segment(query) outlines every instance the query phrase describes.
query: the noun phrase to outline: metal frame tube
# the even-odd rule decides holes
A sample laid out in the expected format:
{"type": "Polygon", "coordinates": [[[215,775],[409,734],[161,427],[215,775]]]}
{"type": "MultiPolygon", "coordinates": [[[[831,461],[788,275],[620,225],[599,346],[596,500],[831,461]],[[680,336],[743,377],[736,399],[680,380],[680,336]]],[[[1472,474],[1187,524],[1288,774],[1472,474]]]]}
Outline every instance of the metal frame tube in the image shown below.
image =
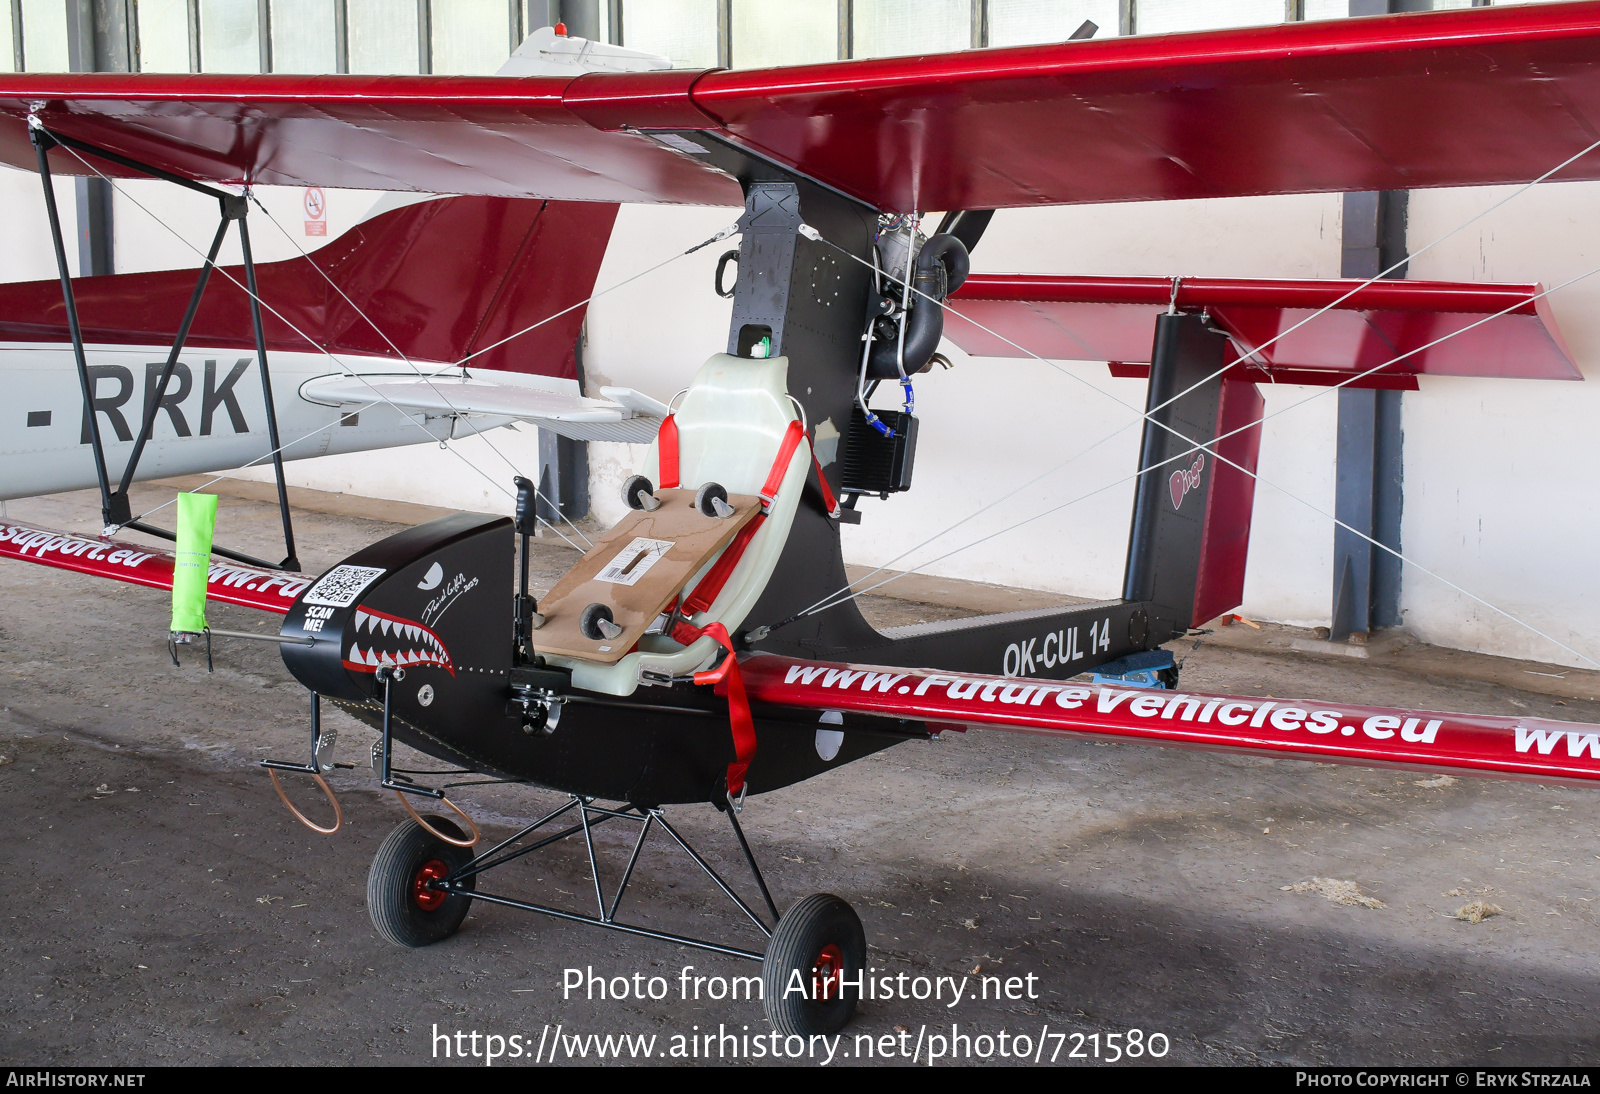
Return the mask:
{"type": "Polygon", "coordinates": [[[721,877],[710,864],[705,861],[658,812],[656,815],[661,825],[722,890],[751,920],[766,936],[771,937],[772,932],[759,917],[721,877]]]}
{"type": "Polygon", "coordinates": [[[782,917],[776,906],[740,825],[734,810],[730,808],[725,811],[730,821],[739,844],[773,919],[775,925],[782,917]]]}
{"type": "Polygon", "coordinates": [[[225,200],[235,196],[226,192],[185,177],[122,155],[72,137],[53,133],[40,125],[36,131],[44,133],[52,143],[160,179],[207,195],[220,200],[225,200]]]}
{"type": "MultiPolygon", "coordinates": [[[[584,831],[582,825],[574,824],[563,830],[527,847],[519,849],[504,856],[500,860],[474,868],[465,868],[455,876],[462,877],[483,872],[500,866],[522,856],[584,831]]],[[[597,827],[608,819],[603,817],[592,822],[591,827],[597,827]]]]}
{"type": "Polygon", "coordinates": [[[257,282],[246,217],[248,208],[246,196],[232,194],[71,137],[54,134],[30,115],[29,136],[36,149],[76,359],[90,427],[105,523],[175,539],[171,534],[131,520],[125,495],[144,442],[139,443],[117,495],[112,494],[105,462],[104,447],[93,405],[93,390],[88,377],[82,337],[51,180],[47,153],[51,147],[61,146],[215,198],[220,202],[224,222],[202,272],[183,330],[166,367],[146,428],[152,431],[154,417],[205,284],[214,265],[228,220],[238,219],[257,356],[263,385],[264,403],[285,538],[287,557],[277,566],[244,554],[214,547],[212,552],[253,565],[292,571],[300,569],[293,539],[279,433],[271,388],[257,282]],[[113,513],[114,497],[121,500],[121,508],[113,513]]]}
{"type": "Polygon", "coordinates": [[[276,481],[281,519],[283,527],[287,555],[280,567],[287,570],[299,570],[299,563],[294,543],[283,465],[282,448],[275,412],[255,268],[247,221],[242,210],[238,216],[240,238],[247,288],[249,296],[253,330],[262,386],[269,440],[276,481]]]}
{"type": "Polygon", "coordinates": [[[764,954],[693,938],[626,924],[606,921],[590,916],[476,891],[463,889],[451,882],[441,882],[438,888],[477,900],[537,913],[572,922],[584,923],[601,928],[697,948],[726,955],[758,961],[764,961],[764,954]]]}
{"type": "Polygon", "coordinates": [[[30,124],[29,136],[36,152],[52,239],[81,389],[89,427],[96,472],[102,499],[102,519],[108,527],[114,523],[111,505],[111,494],[102,438],[94,405],[94,391],[88,372],[83,340],[52,181],[52,175],[48,159],[48,149],[62,142],[40,126],[30,124]]]}
{"type": "Polygon", "coordinates": [[[388,666],[378,668],[376,678],[384,687],[381,732],[381,762],[380,785],[382,789],[439,800],[445,797],[443,791],[410,783],[395,782],[392,778],[392,699],[394,679],[394,669],[388,666]]]}
{"type": "Polygon", "coordinates": [[[601,885],[590,825],[589,825],[587,804],[580,805],[580,815],[597,903],[598,914],[602,919],[606,919],[606,906],[601,885]]]}
{"type": "Polygon", "coordinates": [[[153,398],[148,399],[140,431],[121,478],[117,493],[126,497],[144,450],[153,433],[154,424],[171,378],[206,289],[218,255],[226,236],[230,219],[224,215],[220,223],[197,279],[196,284],[156,388],[153,398]]]}
{"type": "Polygon", "coordinates": [[[607,922],[614,920],[617,909],[629,883],[655,815],[647,813],[629,860],[610,907],[605,916],[607,922]]]}
{"type": "MultiPolygon", "coordinates": [[[[577,799],[572,799],[565,804],[491,848],[478,854],[468,866],[473,868],[499,851],[534,831],[573,808],[577,799]]],[[[462,873],[455,876],[466,876],[462,873]]]]}
{"type": "MultiPolygon", "coordinates": [[[[634,875],[652,825],[658,822],[765,936],[771,938],[772,931],[692,846],[667,822],[660,809],[631,806],[620,809],[606,808],[574,795],[569,800],[482,854],[437,884],[441,890],[478,900],[574,922],[757,961],[765,960],[762,953],[616,921],[615,916],[634,875]],[[465,888],[464,881],[578,832],[583,833],[600,914],[593,916],[465,888]],[[641,822],[641,828],[609,907],[605,902],[592,835],[594,827],[613,818],[641,822]],[[507,848],[575,808],[580,809],[580,822],[533,844],[502,854],[507,848]]],[[[742,850],[776,922],[778,912],[736,818],[732,822],[742,850]]]]}
{"type": "MultiPolygon", "coordinates": [[[[278,570],[283,568],[276,564],[245,553],[213,544],[210,553],[268,570],[278,570]]],[[[119,528],[142,532],[149,535],[175,542],[177,538],[174,532],[136,520],[130,519],[121,524],[119,528]]]]}

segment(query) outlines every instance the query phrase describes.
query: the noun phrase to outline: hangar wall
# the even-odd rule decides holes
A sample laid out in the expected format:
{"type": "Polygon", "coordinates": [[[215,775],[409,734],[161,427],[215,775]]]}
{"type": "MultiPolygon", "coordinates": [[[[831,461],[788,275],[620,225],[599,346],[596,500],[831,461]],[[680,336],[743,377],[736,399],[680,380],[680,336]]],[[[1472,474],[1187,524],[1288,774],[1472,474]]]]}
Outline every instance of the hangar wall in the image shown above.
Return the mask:
{"type": "MultiPolygon", "coordinates": [[[[972,359],[946,344],[956,368],[920,378],[921,443],[914,490],[885,502],[864,499],[865,522],[844,533],[849,561],[1096,597],[1117,594],[1125,552],[1142,383],[1111,378],[1102,363],[972,359]],[[1088,448],[1079,458],[912,554],[901,556],[991,501],[1088,448]]],[[[1590,384],[1423,378],[1420,391],[1404,395],[1405,469],[1404,550],[1415,562],[1599,660],[1592,624],[1600,583],[1585,556],[1599,524],[1585,446],[1600,396],[1600,276],[1563,289],[1550,299],[1558,321],[1590,384]]],[[[1331,277],[1339,274],[1340,197],[1317,195],[1001,212],[974,257],[975,270],[1145,275],[1331,277]]],[[[1303,626],[1327,624],[1332,546],[1333,509],[1336,396],[1320,389],[1280,385],[1265,391],[1269,415],[1264,433],[1244,613],[1303,626]]],[[[725,340],[730,305],[709,291],[718,248],[708,248],[602,298],[591,308],[585,363],[589,385],[621,384],[668,399],[725,340]]],[[[1600,264],[1596,184],[1543,185],[1411,263],[1413,278],[1557,283],[1600,264]]],[[[510,476],[537,467],[537,432],[527,427],[451,444],[332,457],[289,465],[290,480],[302,486],[508,513],[510,476]]],[[[169,229],[203,250],[216,223],[210,201],[157,183],[129,183],[115,201],[118,271],[196,266],[199,256],[169,229]]],[[[1440,581],[1408,567],[1401,592],[1406,625],[1421,637],[1443,645],[1566,663],[1582,662],[1440,581]]],[[[736,215],[733,210],[624,207],[599,277],[600,288],[612,285],[718,231],[736,215]]],[[[0,222],[0,279],[24,280],[54,276],[36,176],[0,170],[0,197],[14,214],[0,222]]],[[[327,237],[300,234],[302,190],[267,190],[261,195],[294,241],[258,219],[252,227],[259,260],[282,259],[338,235],[361,217],[377,195],[329,191],[327,237]]],[[[1505,195],[1502,189],[1413,193],[1409,237],[1413,253],[1505,195]]],[[[608,524],[622,513],[617,488],[643,457],[629,446],[595,444],[589,454],[595,517],[608,524]]],[[[62,214],[72,217],[71,181],[58,182],[62,214]]]]}
{"type": "MultiPolygon", "coordinates": [[[[1081,501],[927,566],[934,574],[1090,596],[1115,596],[1121,581],[1137,443],[1134,412],[1110,399],[1138,406],[1142,383],[1111,378],[1102,363],[969,358],[946,343],[956,368],[929,374],[917,386],[921,436],[915,489],[885,502],[863,499],[864,523],[844,533],[848,561],[880,566],[1111,433],[1113,439],[895,566],[917,565],[1088,493],[1081,501]]],[[[1583,440],[1600,406],[1600,386],[1424,377],[1419,392],[1404,395],[1406,479],[1403,543],[1407,557],[1581,651],[1597,656],[1589,623],[1600,586],[1584,555],[1598,525],[1583,440]]],[[[1339,273],[1339,195],[1002,212],[975,255],[976,270],[1147,275],[1330,277],[1339,273]]],[[[1332,537],[1333,506],[1336,396],[1325,389],[1278,384],[1264,391],[1268,410],[1243,612],[1253,618],[1310,626],[1328,624],[1332,537]]],[[[584,363],[591,386],[620,383],[668,399],[724,341],[729,307],[709,291],[717,251],[710,247],[595,302],[584,363]]],[[[1559,283],[1600,264],[1600,227],[1588,213],[1600,200],[1595,183],[1542,186],[1414,261],[1415,278],[1559,283]]],[[[422,447],[336,457],[290,466],[291,479],[305,486],[508,512],[509,499],[450,453],[422,447]]],[[[1408,567],[1401,590],[1406,626],[1426,640],[1448,646],[1563,663],[1583,663],[1428,575],[1408,567]]],[[[598,280],[607,287],[714,233],[733,216],[732,210],[625,207],[598,280]]],[[[1587,378],[1600,379],[1600,276],[1552,295],[1557,320],[1587,378]]],[[[1504,189],[1414,192],[1409,239],[1414,252],[1500,199],[1504,189]]],[[[621,517],[620,482],[642,462],[642,449],[596,443],[589,454],[594,515],[604,524],[621,517]]],[[[534,433],[502,430],[492,442],[523,469],[537,461],[534,433]]],[[[475,439],[455,446],[487,473],[509,475],[502,457],[475,439]]]]}

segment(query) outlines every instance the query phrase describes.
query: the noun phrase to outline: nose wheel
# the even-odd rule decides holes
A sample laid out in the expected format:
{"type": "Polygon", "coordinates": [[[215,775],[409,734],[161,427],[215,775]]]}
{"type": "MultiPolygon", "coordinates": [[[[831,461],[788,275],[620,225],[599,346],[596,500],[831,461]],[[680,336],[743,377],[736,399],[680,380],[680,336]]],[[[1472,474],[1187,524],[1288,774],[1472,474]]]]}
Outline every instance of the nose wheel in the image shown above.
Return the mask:
{"type": "Polygon", "coordinates": [[[796,903],[783,915],[770,939],[763,966],[764,1009],[774,1028],[785,1035],[829,1035],[839,1032],[853,1016],[858,1002],[866,955],[866,942],[860,918],[845,900],[830,894],[813,894],[796,903]]]}
{"type": "MultiPolygon", "coordinates": [[[[439,888],[438,884],[473,860],[473,852],[440,839],[410,818],[394,829],[379,847],[369,872],[367,895],[368,912],[378,933],[391,943],[416,949],[446,939],[458,931],[471,903],[471,897],[439,888]]],[[[464,833],[445,817],[429,816],[424,819],[439,831],[465,839],[464,833]]],[[[475,876],[468,876],[459,883],[469,890],[475,886],[475,876]]]]}

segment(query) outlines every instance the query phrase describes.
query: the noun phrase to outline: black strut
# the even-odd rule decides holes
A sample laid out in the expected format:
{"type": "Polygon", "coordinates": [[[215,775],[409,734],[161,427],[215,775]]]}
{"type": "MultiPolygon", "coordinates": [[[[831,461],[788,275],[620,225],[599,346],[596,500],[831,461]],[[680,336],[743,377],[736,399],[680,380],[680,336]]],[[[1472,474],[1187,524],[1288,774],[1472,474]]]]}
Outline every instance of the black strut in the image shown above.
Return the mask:
{"type": "Polygon", "coordinates": [[[294,544],[280,440],[270,379],[256,275],[246,218],[247,198],[240,197],[223,203],[226,210],[231,202],[237,202],[240,238],[252,319],[254,338],[263,392],[265,410],[287,556],[280,566],[283,570],[298,571],[300,566],[294,544]]]}
{"type": "Polygon", "coordinates": [[[249,196],[232,194],[74,138],[50,133],[34,116],[29,118],[29,136],[37,155],[71,336],[84,401],[102,501],[102,518],[107,527],[125,527],[173,540],[173,533],[133,520],[128,493],[145,447],[153,433],[154,423],[231,221],[238,220],[257,359],[263,387],[263,396],[286,550],[285,560],[275,565],[244,553],[214,546],[213,553],[263,568],[297,571],[300,567],[294,542],[281,452],[282,448],[270,378],[255,266],[246,221],[249,196]],[[111,490],[81,329],[53,189],[48,152],[58,145],[211,196],[220,202],[222,218],[154,394],[146,408],[141,429],[117,490],[111,490]]]}
{"type": "Polygon", "coordinates": [[[128,493],[144,450],[153,433],[154,424],[172,376],[213,270],[217,256],[226,236],[230,219],[224,214],[202,267],[172,348],[162,371],[153,397],[147,397],[145,411],[140,432],[130,455],[114,498],[119,501],[119,508],[131,510],[128,493]]]}
{"type": "Polygon", "coordinates": [[[533,482],[520,475],[514,479],[517,490],[514,525],[520,539],[520,565],[519,588],[515,603],[514,638],[515,644],[514,657],[519,663],[528,659],[531,653],[531,632],[532,616],[537,610],[537,604],[529,593],[530,562],[529,553],[530,538],[536,519],[536,492],[533,482]]]}
{"type": "Polygon", "coordinates": [[[60,142],[30,119],[29,138],[35,149],[43,186],[47,214],[62,288],[67,319],[80,381],[102,503],[102,520],[106,526],[124,524],[131,515],[124,496],[120,514],[113,511],[112,498],[98,419],[94,406],[94,389],[88,373],[83,340],[61,229],[47,153],[60,142]]]}

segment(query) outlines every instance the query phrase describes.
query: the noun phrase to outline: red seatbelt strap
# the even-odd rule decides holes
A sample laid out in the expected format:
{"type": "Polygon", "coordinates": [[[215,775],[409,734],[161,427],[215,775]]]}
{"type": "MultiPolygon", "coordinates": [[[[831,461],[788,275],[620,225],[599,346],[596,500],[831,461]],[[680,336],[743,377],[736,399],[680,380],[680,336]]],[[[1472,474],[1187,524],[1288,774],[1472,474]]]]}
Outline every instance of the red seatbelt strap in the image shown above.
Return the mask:
{"type": "Polygon", "coordinates": [[[840,508],[820,464],[817,460],[813,447],[812,456],[812,461],[821,493],[829,517],[835,517],[839,514],[840,508]]]}
{"type": "Polygon", "coordinates": [[[804,427],[798,419],[790,422],[781,441],[779,451],[760,493],[765,508],[769,508],[780,487],[794,453],[805,434],[804,427]]]}
{"type": "MultiPolygon", "coordinates": [[[[724,587],[765,518],[765,512],[757,515],[739,531],[693,592],[684,599],[682,606],[683,615],[687,617],[708,610],[724,587]]],[[[786,431],[776,458],[761,492],[762,499],[769,505],[774,500],[795,451],[804,435],[803,427],[799,421],[792,421],[786,431]]]]}
{"type": "MultiPolygon", "coordinates": [[[[804,434],[804,427],[800,421],[792,421],[782,441],[777,459],[770,472],[762,491],[762,496],[769,504],[775,497],[793,454],[804,434]]],[[[836,499],[816,457],[814,447],[811,452],[811,459],[828,516],[836,516],[839,509],[836,499]]]]}
{"type": "MultiPolygon", "coordinates": [[[[756,740],[749,705],[732,642],[723,623],[714,622],[701,629],[683,620],[674,627],[671,637],[685,647],[701,637],[710,637],[728,652],[718,669],[694,674],[694,682],[725,688],[736,758],[729,766],[726,781],[729,797],[739,797],[744,789],[746,772],[756,753],[756,740]]],[[[760,512],[739,531],[694,590],[683,599],[680,609],[685,618],[708,610],[725,585],[767,515],[760,512]]],[[[767,509],[775,499],[797,447],[805,437],[804,425],[797,420],[790,422],[760,495],[767,509]]],[[[670,416],[663,421],[658,440],[658,463],[665,487],[677,486],[678,469],[677,428],[670,416]]],[[[833,495],[813,453],[812,459],[830,515],[837,509],[833,495]]]]}
{"type": "Polygon", "coordinates": [[[722,590],[752,539],[766,517],[758,513],[735,536],[692,593],[684,599],[681,610],[685,617],[708,610],[722,590]]]}
{"type": "Polygon", "coordinates": [[[679,437],[674,415],[669,414],[663,420],[658,432],[658,469],[661,480],[659,487],[666,489],[677,488],[679,484],[679,437]]]}
{"type": "Polygon", "coordinates": [[[679,623],[674,629],[672,639],[686,646],[702,636],[712,638],[728,652],[719,668],[709,671],[696,673],[693,678],[696,684],[717,686],[718,691],[726,690],[730,723],[736,758],[728,767],[726,781],[729,797],[738,798],[744,790],[746,772],[756,753],[756,739],[749,704],[734,648],[726,628],[719,622],[714,622],[701,629],[686,623],[679,623]]]}

